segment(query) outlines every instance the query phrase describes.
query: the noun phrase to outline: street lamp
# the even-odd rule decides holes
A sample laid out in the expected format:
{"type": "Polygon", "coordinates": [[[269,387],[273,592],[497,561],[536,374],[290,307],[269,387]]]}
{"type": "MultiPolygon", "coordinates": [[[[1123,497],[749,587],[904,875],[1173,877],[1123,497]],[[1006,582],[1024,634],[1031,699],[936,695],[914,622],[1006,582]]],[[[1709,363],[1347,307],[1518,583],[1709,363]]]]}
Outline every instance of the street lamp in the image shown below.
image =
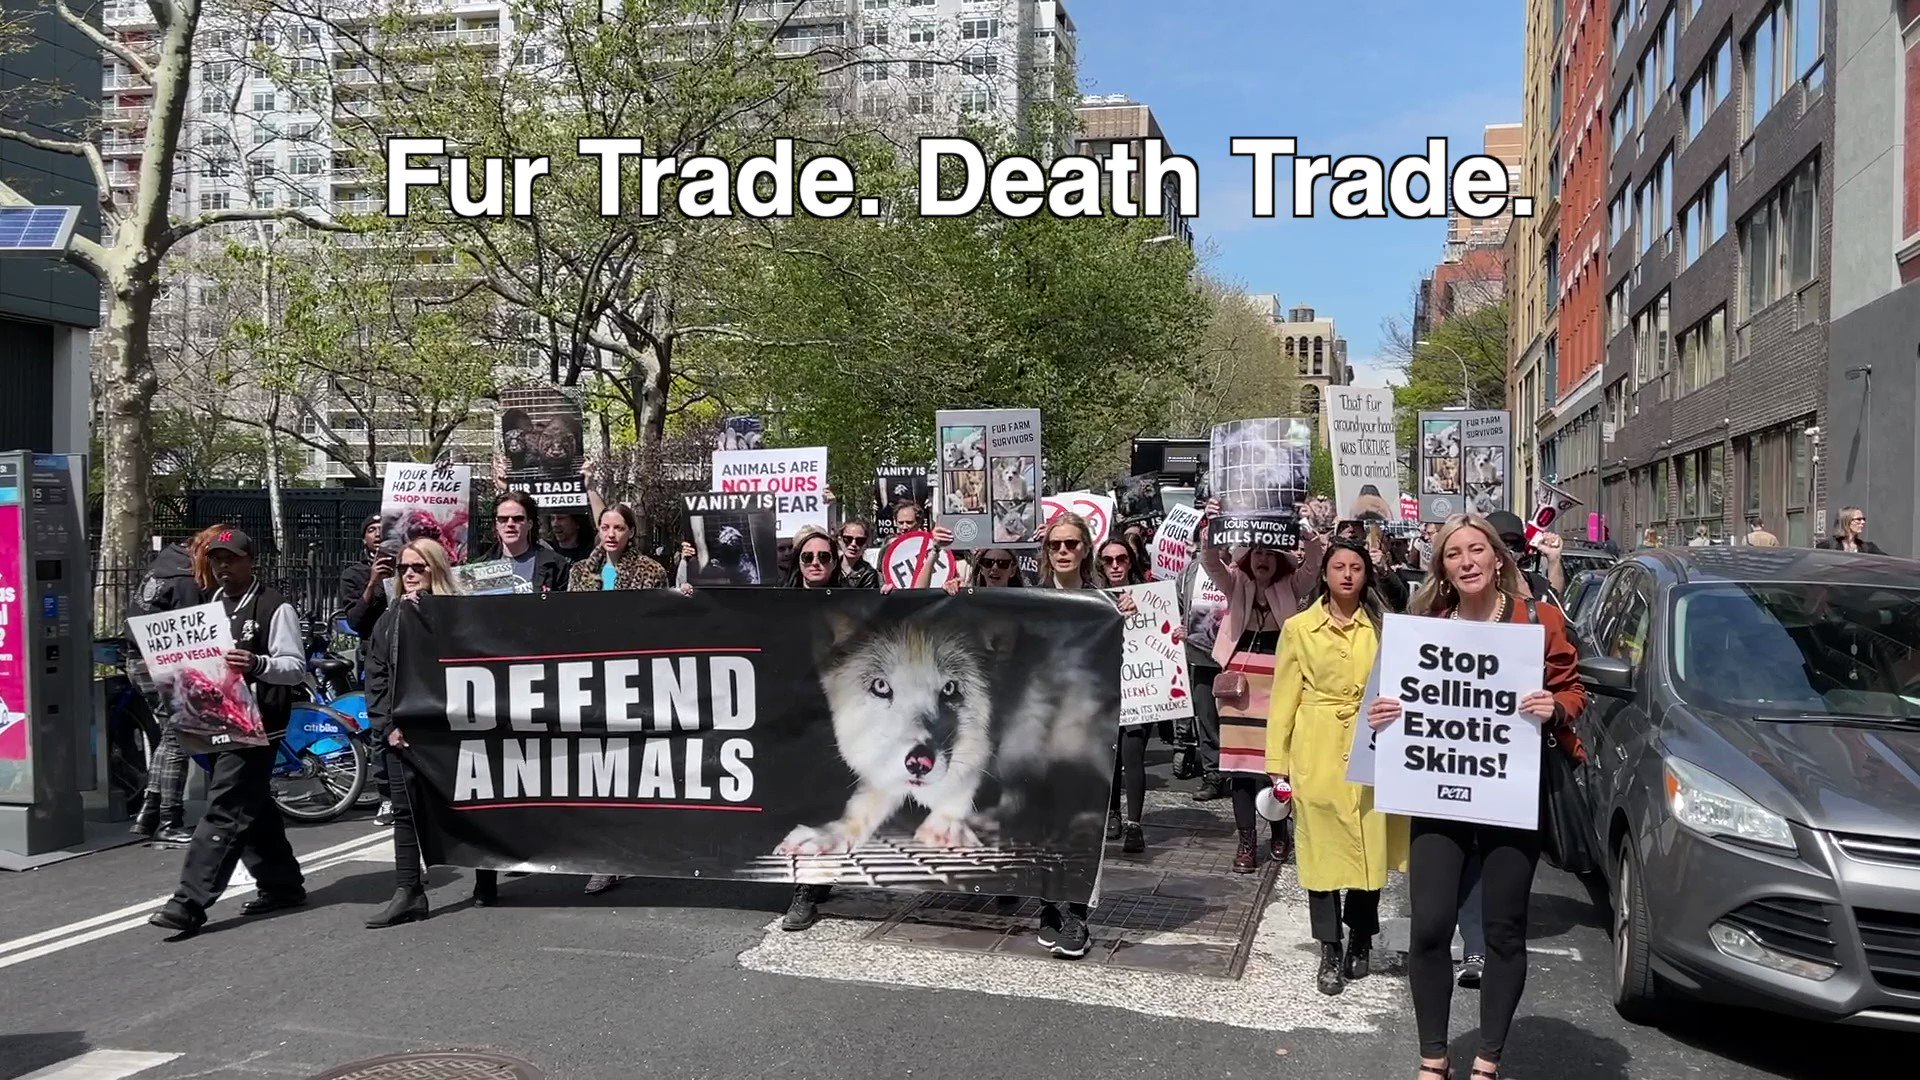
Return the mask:
{"type": "Polygon", "coordinates": [[[1449,346],[1439,344],[1427,339],[1415,340],[1416,349],[1422,347],[1443,349],[1452,355],[1461,364],[1463,396],[1463,407],[1472,409],[1469,365],[1464,356],[1456,350],[1449,346]]]}

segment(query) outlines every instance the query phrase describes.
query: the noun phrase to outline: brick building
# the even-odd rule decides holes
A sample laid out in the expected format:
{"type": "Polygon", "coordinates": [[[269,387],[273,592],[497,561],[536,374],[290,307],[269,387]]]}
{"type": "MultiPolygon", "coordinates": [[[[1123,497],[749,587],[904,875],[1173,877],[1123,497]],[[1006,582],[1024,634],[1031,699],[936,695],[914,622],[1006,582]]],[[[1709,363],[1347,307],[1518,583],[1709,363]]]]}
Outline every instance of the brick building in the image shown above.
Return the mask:
{"type": "Polygon", "coordinates": [[[1531,219],[1515,219],[1506,237],[1505,276],[1510,328],[1508,402],[1514,413],[1513,441],[1515,458],[1510,487],[1510,510],[1528,514],[1542,478],[1536,432],[1550,402],[1557,399],[1547,384],[1557,378],[1561,191],[1561,123],[1565,108],[1560,39],[1566,0],[1527,0],[1524,90],[1523,155],[1518,194],[1533,200],[1535,213],[1531,219]]]}

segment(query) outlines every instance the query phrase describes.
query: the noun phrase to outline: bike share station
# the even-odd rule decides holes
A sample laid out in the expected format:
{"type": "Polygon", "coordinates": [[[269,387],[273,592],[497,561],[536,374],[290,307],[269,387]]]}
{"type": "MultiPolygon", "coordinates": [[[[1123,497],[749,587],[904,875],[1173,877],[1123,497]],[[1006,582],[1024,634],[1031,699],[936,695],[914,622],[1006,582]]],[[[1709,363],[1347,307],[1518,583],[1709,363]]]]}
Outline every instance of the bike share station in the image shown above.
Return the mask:
{"type": "Polygon", "coordinates": [[[94,684],[91,574],[85,524],[86,457],[0,451],[0,869],[24,870],[127,841],[126,834],[107,823],[126,819],[126,794],[108,783],[106,726],[101,720],[94,684]]]}

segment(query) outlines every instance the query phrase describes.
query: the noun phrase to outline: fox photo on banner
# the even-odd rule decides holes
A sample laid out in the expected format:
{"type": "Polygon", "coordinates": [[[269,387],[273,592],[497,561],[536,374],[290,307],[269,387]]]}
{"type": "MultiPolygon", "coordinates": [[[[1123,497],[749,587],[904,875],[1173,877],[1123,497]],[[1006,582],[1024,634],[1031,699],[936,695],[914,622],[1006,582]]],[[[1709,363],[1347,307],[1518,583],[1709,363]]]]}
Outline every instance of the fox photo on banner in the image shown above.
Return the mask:
{"type": "Polygon", "coordinates": [[[194,754],[215,749],[266,745],[268,741],[258,704],[242,673],[229,669],[224,654],[235,647],[230,621],[218,602],[150,615],[128,617],[129,634],[138,647],[158,693],[170,702],[171,716],[184,746],[194,754]]]}
{"type": "Polygon", "coordinates": [[[501,392],[500,434],[509,487],[532,493],[543,510],[587,510],[590,506],[582,468],[586,441],[580,405],[563,391],[553,387],[509,388],[501,392]]]}
{"type": "Polygon", "coordinates": [[[1215,548],[1252,545],[1289,549],[1299,546],[1299,514],[1308,497],[1313,424],[1299,418],[1268,418],[1233,421],[1213,427],[1209,451],[1209,492],[1220,503],[1220,512],[1210,526],[1209,541],[1215,548]]]}
{"type": "Polygon", "coordinates": [[[1160,488],[1160,477],[1158,473],[1145,473],[1127,477],[1115,487],[1115,521],[1121,527],[1139,523],[1151,530],[1158,527],[1166,512],[1160,488]]]}
{"type": "Polygon", "coordinates": [[[755,416],[735,416],[724,419],[717,441],[716,450],[759,450],[764,448],[764,427],[762,418],[755,416]]]}
{"type": "Polygon", "coordinates": [[[940,471],[938,523],[953,532],[955,549],[966,550],[984,547],[1035,548],[1039,523],[1041,416],[1037,409],[971,410],[941,410],[936,413],[936,443],[940,471]]]}
{"type": "Polygon", "coordinates": [[[695,557],[689,583],[698,586],[744,586],[785,584],[779,579],[777,525],[779,498],[773,492],[715,492],[683,494],[683,537],[694,545],[695,557]]]}
{"type": "Polygon", "coordinates": [[[384,543],[393,549],[419,538],[439,541],[456,565],[466,560],[470,522],[471,467],[467,465],[390,463],[386,468],[381,509],[384,543]]]}
{"type": "Polygon", "coordinates": [[[1393,390],[1389,388],[1343,387],[1326,387],[1326,417],[1334,475],[1336,512],[1340,520],[1376,520],[1388,522],[1400,520],[1400,486],[1393,390]]]}
{"type": "Polygon", "coordinates": [[[1510,412],[1502,410],[1420,412],[1419,417],[1419,460],[1420,518],[1427,522],[1443,522],[1449,517],[1469,510],[1483,515],[1509,507],[1510,412]]]}
{"type": "Polygon", "coordinates": [[[876,535],[882,539],[891,539],[897,532],[894,520],[894,508],[903,503],[910,503],[919,507],[924,521],[931,501],[931,470],[924,466],[884,465],[875,470],[875,497],[874,526],[876,535]]]}
{"type": "Polygon", "coordinates": [[[397,608],[396,719],[423,784],[417,807],[428,862],[511,870],[862,885],[1088,901],[1096,889],[1120,704],[1122,619],[1104,599],[995,588],[968,595],[716,588],[687,596],[668,590],[570,595],[536,605],[505,597],[431,597],[397,608]]]}

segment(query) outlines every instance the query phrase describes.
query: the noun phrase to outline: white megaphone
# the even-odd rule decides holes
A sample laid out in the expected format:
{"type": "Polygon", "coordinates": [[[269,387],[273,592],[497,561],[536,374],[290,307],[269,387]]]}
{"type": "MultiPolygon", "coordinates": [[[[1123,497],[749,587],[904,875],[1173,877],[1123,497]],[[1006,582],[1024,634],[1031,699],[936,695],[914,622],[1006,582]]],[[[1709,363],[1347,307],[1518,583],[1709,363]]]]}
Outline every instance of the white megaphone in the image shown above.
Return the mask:
{"type": "Polygon", "coordinates": [[[1283,778],[1275,780],[1271,785],[1262,788],[1255,796],[1255,808],[1260,817],[1269,822],[1277,823],[1288,819],[1291,814],[1292,789],[1289,782],[1283,778]]]}

